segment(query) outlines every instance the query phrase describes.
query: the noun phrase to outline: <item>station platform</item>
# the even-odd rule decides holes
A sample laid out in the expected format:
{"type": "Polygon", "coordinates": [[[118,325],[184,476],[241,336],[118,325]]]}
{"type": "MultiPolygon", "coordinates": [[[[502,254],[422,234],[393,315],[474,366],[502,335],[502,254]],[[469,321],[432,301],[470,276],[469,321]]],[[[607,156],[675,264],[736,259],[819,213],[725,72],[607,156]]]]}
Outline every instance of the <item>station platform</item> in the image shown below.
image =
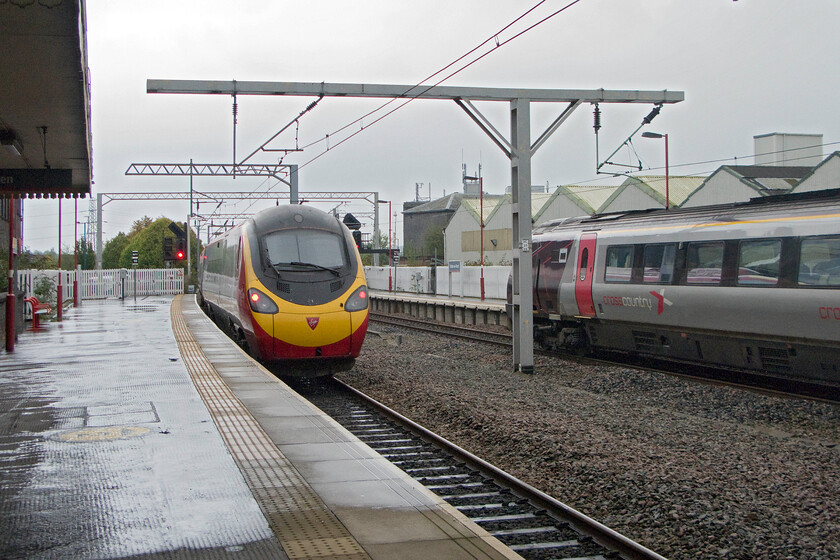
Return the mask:
{"type": "Polygon", "coordinates": [[[14,352],[0,357],[0,558],[265,558],[407,559],[418,558],[485,559],[520,558],[507,548],[370,449],[246,355],[204,316],[191,295],[128,301],[89,302],[66,313],[64,321],[21,334],[14,352]]]}
{"type": "Polygon", "coordinates": [[[468,325],[499,325],[511,328],[510,320],[506,313],[506,300],[485,299],[455,296],[376,290],[370,290],[371,310],[389,314],[402,313],[423,319],[430,319],[445,322],[468,325]]]}

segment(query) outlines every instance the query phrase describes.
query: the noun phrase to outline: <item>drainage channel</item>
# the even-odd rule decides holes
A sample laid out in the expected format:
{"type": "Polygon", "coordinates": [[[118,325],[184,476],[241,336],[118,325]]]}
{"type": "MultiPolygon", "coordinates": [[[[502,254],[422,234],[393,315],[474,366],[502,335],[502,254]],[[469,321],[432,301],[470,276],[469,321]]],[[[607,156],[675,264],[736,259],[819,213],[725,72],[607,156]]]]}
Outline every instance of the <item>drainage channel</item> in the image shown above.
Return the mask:
{"type": "Polygon", "coordinates": [[[332,384],[314,384],[294,388],[360,439],[527,560],[561,559],[600,560],[619,558],[665,560],[660,556],[604,527],[565,506],[559,509],[542,497],[529,494],[527,485],[512,479],[519,484],[507,485],[499,470],[488,470],[430,439],[427,434],[417,435],[415,427],[410,429],[375,406],[336,382],[332,384]],[[592,529],[590,522],[599,526],[592,529]]]}

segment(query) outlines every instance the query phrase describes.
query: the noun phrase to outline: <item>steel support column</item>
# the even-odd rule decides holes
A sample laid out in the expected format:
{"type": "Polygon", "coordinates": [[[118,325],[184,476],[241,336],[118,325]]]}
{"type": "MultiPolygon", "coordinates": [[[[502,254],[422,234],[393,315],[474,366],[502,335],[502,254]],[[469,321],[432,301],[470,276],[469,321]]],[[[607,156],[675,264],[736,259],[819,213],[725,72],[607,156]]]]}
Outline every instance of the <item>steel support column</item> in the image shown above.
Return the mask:
{"type": "Polygon", "coordinates": [[[511,122],[511,158],[513,265],[512,275],[513,287],[513,314],[512,321],[514,344],[513,358],[514,370],[524,373],[533,373],[534,367],[533,336],[533,301],[531,255],[532,226],[531,221],[531,162],[530,127],[530,100],[519,98],[511,101],[510,106],[511,122]]]}

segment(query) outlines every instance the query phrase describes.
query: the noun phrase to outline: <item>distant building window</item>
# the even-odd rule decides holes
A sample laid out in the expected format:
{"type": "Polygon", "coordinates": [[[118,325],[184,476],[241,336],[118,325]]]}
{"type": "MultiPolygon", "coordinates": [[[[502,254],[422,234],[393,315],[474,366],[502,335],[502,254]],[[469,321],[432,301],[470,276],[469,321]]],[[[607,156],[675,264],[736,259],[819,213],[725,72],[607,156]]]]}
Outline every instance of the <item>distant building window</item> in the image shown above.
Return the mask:
{"type": "Polygon", "coordinates": [[[686,283],[697,285],[719,285],[721,282],[721,271],[723,260],[724,244],[721,242],[711,242],[707,243],[689,243],[687,248],[686,257],[686,283]]]}
{"type": "Polygon", "coordinates": [[[634,246],[630,245],[612,246],[607,248],[606,259],[605,282],[617,282],[628,283],[631,281],[633,262],[634,246]]]}
{"type": "Polygon", "coordinates": [[[739,252],[738,285],[763,286],[774,286],[778,283],[781,248],[781,241],[776,239],[768,240],[742,241],[739,246],[739,252]]]}

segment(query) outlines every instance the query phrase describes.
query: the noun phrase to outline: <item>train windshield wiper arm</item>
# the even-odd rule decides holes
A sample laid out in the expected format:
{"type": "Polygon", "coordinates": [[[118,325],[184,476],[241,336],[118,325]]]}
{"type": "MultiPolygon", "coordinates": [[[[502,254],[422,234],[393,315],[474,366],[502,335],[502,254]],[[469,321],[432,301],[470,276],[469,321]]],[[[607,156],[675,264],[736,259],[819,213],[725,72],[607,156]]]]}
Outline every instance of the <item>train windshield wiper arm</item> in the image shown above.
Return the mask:
{"type": "Polygon", "coordinates": [[[314,268],[327,271],[331,273],[336,276],[340,276],[338,270],[313,263],[296,261],[288,262],[271,263],[271,265],[277,272],[277,267],[288,266],[300,266],[314,268]]]}

